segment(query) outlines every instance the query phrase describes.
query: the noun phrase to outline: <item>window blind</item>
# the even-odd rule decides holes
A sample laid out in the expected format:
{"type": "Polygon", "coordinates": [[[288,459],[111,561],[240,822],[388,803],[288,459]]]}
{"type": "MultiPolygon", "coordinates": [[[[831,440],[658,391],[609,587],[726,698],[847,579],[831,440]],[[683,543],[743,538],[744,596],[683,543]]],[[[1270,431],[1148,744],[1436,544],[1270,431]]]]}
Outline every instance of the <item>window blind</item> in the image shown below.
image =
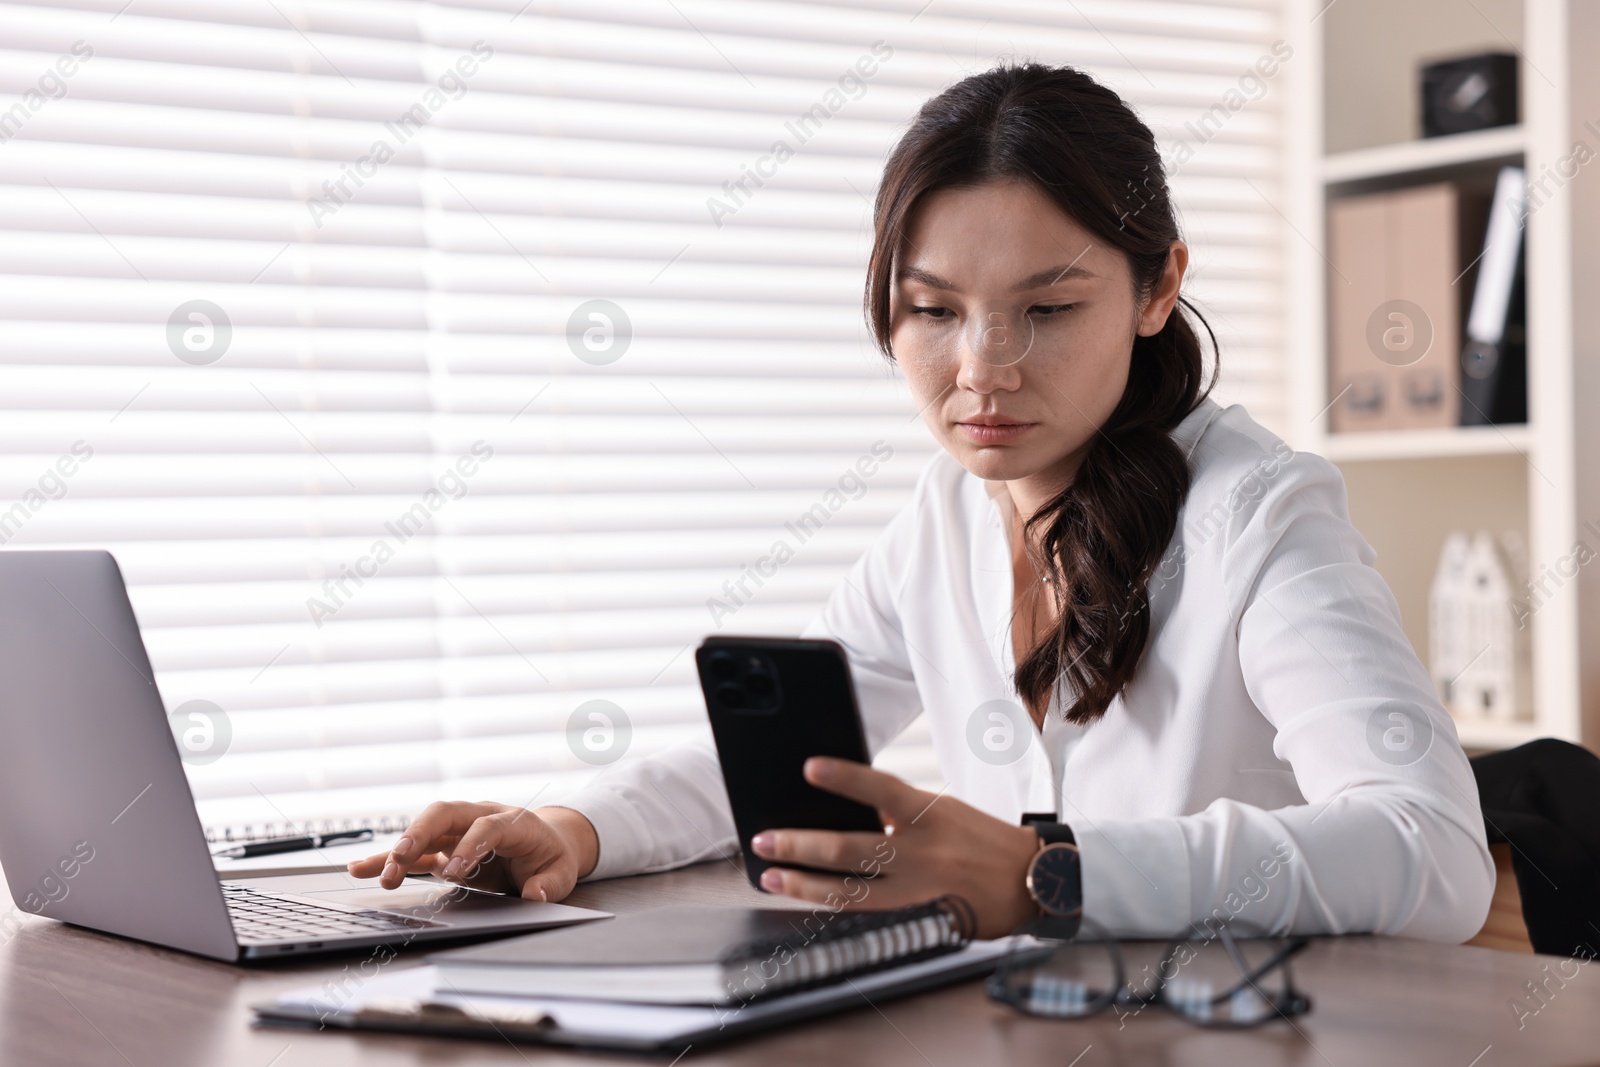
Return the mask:
{"type": "MultiPolygon", "coordinates": [[[[1260,65],[1282,33],[1275,3],[651,1],[68,0],[0,4],[0,317],[0,540],[8,547],[108,547],[120,560],[205,821],[217,826],[402,814],[440,797],[552,802],[620,755],[645,754],[704,728],[691,650],[707,632],[796,633],[908,494],[933,447],[901,383],[868,344],[859,309],[874,184],[886,151],[926,96],[1005,55],[1079,64],[1121,91],[1159,132],[1195,256],[1191,292],[1219,329],[1225,400],[1240,400],[1271,426],[1283,413],[1279,91],[1260,65]]],[[[914,726],[881,760],[919,783],[939,778],[925,731],[914,726]]]]}

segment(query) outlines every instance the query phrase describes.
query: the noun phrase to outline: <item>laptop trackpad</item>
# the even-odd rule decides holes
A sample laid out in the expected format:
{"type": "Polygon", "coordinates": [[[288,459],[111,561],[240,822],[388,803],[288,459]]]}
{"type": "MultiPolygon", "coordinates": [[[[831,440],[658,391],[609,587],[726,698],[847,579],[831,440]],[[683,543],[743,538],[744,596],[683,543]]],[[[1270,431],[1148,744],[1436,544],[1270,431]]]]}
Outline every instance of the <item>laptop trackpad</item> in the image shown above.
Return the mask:
{"type": "Polygon", "coordinates": [[[396,890],[384,890],[373,881],[358,881],[339,871],[322,874],[294,875],[243,880],[246,885],[269,894],[300,899],[353,912],[376,909],[405,914],[431,922],[472,927],[480,925],[542,927],[611,917],[609,913],[559,904],[525,900],[519,897],[470,889],[430,877],[406,879],[396,890]]]}
{"type": "Polygon", "coordinates": [[[356,909],[374,908],[410,915],[418,919],[454,924],[504,923],[511,921],[533,927],[564,924],[611,917],[606,913],[560,904],[525,900],[521,897],[476,890],[431,879],[408,880],[393,891],[371,886],[304,892],[295,895],[336,907],[356,909]]]}
{"type": "MultiPolygon", "coordinates": [[[[497,916],[501,922],[513,914],[532,920],[535,913],[547,909],[552,912],[579,911],[562,906],[526,901],[519,897],[477,890],[432,879],[408,880],[394,890],[368,886],[296,893],[299,897],[338,908],[359,909],[380,909],[438,922],[471,921],[474,915],[497,916]]],[[[574,921],[582,916],[575,915],[544,914],[537,917],[545,922],[574,921]]]]}
{"type": "Polygon", "coordinates": [[[471,889],[431,877],[408,877],[394,890],[383,889],[373,880],[358,880],[342,872],[331,871],[326,873],[245,879],[244,884],[268,894],[291,896],[349,910],[382,909],[413,912],[417,909],[428,909],[420,917],[432,917],[433,913],[448,909],[452,911],[477,904],[481,907],[529,905],[520,898],[471,889]]]}
{"type": "Polygon", "coordinates": [[[366,908],[405,909],[418,907],[441,906],[453,895],[458,898],[481,895],[473,892],[461,892],[460,887],[450,884],[409,881],[394,890],[378,888],[359,888],[305,893],[301,895],[332,903],[366,908]]]}

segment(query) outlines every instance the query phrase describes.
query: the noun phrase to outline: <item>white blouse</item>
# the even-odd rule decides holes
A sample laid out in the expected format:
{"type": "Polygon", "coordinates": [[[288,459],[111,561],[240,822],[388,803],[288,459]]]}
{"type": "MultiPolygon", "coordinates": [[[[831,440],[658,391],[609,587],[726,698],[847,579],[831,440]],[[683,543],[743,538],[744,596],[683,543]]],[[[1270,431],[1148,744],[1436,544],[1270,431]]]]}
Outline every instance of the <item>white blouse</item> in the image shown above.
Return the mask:
{"type": "MultiPolygon", "coordinates": [[[[1013,686],[1011,500],[1002,483],[985,483],[941,452],[922,473],[911,501],[851,571],[805,634],[832,637],[847,649],[873,753],[925,713],[949,793],[1009,823],[1025,812],[1057,812],[1080,845],[1085,914],[1121,936],[1170,936],[1193,924],[1232,917],[1278,933],[1378,932],[1458,943],[1479,931],[1495,884],[1475,782],[1447,712],[1403,633],[1397,603],[1371,564],[1377,556],[1349,523],[1343,482],[1335,466],[1315,454],[1295,453],[1236,405],[1224,410],[1207,399],[1174,430],[1174,439],[1190,458],[1192,481],[1176,534],[1150,587],[1151,634],[1135,676],[1099,721],[1083,727],[1064,722],[1058,692],[1041,731],[1034,727],[1013,686]]],[[[598,831],[601,855],[591,878],[655,870],[736,852],[738,846],[710,734],[657,755],[616,765],[562,804],[586,814],[598,831]]]]}

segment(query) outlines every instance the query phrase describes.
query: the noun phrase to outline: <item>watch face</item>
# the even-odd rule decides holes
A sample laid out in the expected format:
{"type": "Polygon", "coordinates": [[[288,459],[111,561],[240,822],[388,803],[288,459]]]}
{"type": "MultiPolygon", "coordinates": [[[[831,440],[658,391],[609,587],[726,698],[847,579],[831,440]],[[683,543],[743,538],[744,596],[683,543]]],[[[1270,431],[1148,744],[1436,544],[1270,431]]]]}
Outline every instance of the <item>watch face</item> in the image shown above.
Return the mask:
{"type": "Polygon", "coordinates": [[[1032,893],[1041,906],[1053,914],[1064,915],[1076,912],[1081,908],[1081,883],[1078,852],[1074,846],[1067,844],[1053,844],[1042,850],[1035,859],[1029,874],[1028,884],[1032,893]]]}

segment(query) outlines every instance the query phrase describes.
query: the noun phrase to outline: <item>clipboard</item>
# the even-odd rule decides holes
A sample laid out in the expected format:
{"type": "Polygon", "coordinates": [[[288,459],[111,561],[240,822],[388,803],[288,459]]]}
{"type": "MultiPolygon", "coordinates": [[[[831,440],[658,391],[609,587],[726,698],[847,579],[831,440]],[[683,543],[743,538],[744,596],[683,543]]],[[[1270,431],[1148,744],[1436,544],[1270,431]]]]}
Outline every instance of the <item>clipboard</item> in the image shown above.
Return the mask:
{"type": "Polygon", "coordinates": [[[676,1053],[800,1021],[836,1013],[987,975],[1009,951],[1022,963],[1047,958],[1055,946],[1029,938],[1017,944],[1010,940],[974,942],[957,952],[807,990],[730,1007],[663,1005],[467,994],[438,987],[440,973],[430,965],[375,976],[347,997],[331,992],[331,986],[303,989],[252,1007],[259,1025],[314,1029],[369,1030],[511,1041],[515,1043],[657,1053],[676,1053]]]}

